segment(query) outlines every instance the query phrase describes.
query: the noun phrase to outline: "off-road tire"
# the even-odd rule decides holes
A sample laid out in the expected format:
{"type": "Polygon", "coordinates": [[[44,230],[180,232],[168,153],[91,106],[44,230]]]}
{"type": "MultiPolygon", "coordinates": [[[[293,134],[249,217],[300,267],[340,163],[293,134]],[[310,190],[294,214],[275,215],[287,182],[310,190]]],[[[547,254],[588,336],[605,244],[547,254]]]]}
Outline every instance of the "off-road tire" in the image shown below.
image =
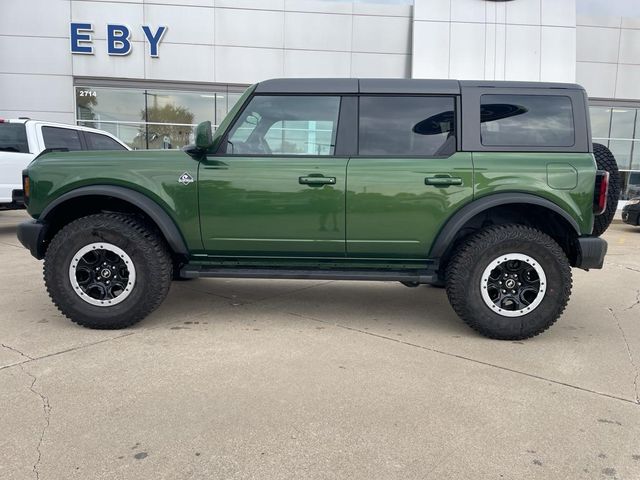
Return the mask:
{"type": "Polygon", "coordinates": [[[604,213],[594,217],[594,226],[592,232],[593,235],[600,236],[606,231],[613,219],[616,211],[621,189],[621,181],[617,163],[613,154],[606,146],[594,142],[593,147],[594,155],[598,170],[604,170],[609,172],[609,185],[607,197],[607,206],[604,213]]]}
{"type": "Polygon", "coordinates": [[[572,280],[570,264],[563,250],[552,238],[540,231],[523,225],[510,224],[487,227],[474,234],[458,247],[447,267],[446,274],[446,291],[451,305],[460,318],[468,325],[484,336],[495,339],[508,340],[520,340],[532,337],[541,333],[550,327],[560,316],[564,310],[571,294],[572,280]],[[492,310],[483,300],[481,290],[481,277],[483,272],[496,258],[511,253],[519,253],[535,259],[546,275],[546,292],[540,304],[530,312],[518,317],[505,317],[492,310]]]}
{"type": "Polygon", "coordinates": [[[164,240],[151,228],[135,217],[123,214],[106,213],[91,215],[75,220],[64,227],[53,237],[45,255],[44,268],[44,279],[48,293],[56,306],[62,313],[74,322],[82,326],[95,329],[119,329],[131,326],[145,317],[160,305],[168,293],[172,277],[172,260],[164,240]],[[116,305],[98,306],[88,303],[75,292],[70,279],[69,268],[74,255],[83,247],[97,242],[106,242],[119,248],[129,256],[134,265],[136,273],[135,283],[131,291],[125,299],[116,305]]]}

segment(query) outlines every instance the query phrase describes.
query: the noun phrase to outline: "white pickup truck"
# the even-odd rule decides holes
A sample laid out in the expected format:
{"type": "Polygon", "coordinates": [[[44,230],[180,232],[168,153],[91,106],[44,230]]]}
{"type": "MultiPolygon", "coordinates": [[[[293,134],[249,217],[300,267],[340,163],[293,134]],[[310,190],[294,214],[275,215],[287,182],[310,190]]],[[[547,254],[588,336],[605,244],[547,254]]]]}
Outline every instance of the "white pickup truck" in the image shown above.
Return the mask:
{"type": "Polygon", "coordinates": [[[104,131],[85,127],[20,118],[6,120],[0,119],[0,209],[11,209],[24,208],[22,186],[22,170],[37,156],[44,151],[107,150],[131,150],[128,146],[109,133],[104,131]]]}

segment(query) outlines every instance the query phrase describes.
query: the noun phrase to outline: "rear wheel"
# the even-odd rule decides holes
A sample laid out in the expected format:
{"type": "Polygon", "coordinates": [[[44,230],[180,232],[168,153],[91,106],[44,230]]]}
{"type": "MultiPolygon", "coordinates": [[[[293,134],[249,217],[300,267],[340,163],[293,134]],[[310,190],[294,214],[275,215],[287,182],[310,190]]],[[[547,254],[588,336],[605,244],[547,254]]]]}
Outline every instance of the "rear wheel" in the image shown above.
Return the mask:
{"type": "Polygon", "coordinates": [[[447,294],[451,305],[463,321],[480,333],[490,338],[510,340],[524,339],[537,335],[551,326],[561,315],[569,299],[572,285],[570,265],[564,252],[551,237],[535,229],[520,225],[501,225],[486,228],[475,234],[460,246],[447,266],[446,279],[447,294]]]}
{"type": "Polygon", "coordinates": [[[97,214],[81,218],[70,223],[56,234],[46,252],[44,267],[44,278],[49,295],[60,311],[74,322],[86,327],[100,329],[120,329],[136,323],[158,307],[168,292],[172,276],[172,260],[163,240],[151,229],[132,216],[117,214],[97,214]]]}
{"type": "Polygon", "coordinates": [[[616,212],[621,189],[621,182],[617,163],[613,154],[607,147],[601,144],[593,143],[594,155],[598,170],[603,170],[609,172],[609,187],[607,197],[607,206],[604,213],[594,217],[594,225],[592,234],[596,236],[602,235],[608,228],[613,219],[616,212]]]}

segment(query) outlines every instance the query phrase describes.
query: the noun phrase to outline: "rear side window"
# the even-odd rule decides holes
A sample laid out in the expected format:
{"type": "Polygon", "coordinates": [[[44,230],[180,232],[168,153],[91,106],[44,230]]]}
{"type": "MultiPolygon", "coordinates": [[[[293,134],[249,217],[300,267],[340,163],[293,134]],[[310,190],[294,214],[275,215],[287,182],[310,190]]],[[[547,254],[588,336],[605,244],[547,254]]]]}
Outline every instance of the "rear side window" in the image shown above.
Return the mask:
{"type": "Polygon", "coordinates": [[[88,150],[125,150],[125,147],[110,137],[104,135],[93,133],[88,132],[84,132],[85,138],[87,142],[87,146],[88,150]]]}
{"type": "Polygon", "coordinates": [[[570,98],[566,96],[520,95],[481,95],[481,143],[485,146],[558,147],[569,147],[574,145],[575,139],[572,104],[570,98]]]}
{"type": "Polygon", "coordinates": [[[359,136],[359,155],[409,156],[431,156],[452,154],[455,149],[455,113],[453,97],[398,96],[360,96],[359,136]]]}
{"type": "Polygon", "coordinates": [[[79,133],[77,130],[43,126],[42,129],[42,133],[45,145],[45,148],[64,148],[70,151],[82,150],[79,133]]]}
{"type": "Polygon", "coordinates": [[[17,124],[13,123],[0,123],[0,151],[8,152],[29,153],[28,141],[27,138],[25,125],[21,123],[17,124]]]}

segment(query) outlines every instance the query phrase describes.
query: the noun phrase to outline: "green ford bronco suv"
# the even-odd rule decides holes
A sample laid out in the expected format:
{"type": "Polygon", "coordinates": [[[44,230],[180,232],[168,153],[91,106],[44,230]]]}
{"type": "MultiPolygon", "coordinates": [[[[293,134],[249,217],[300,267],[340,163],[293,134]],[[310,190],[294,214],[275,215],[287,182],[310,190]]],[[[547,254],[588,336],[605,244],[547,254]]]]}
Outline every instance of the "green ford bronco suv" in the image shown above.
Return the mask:
{"type": "Polygon", "coordinates": [[[198,126],[194,145],[176,151],[53,152],[37,157],[24,172],[24,193],[31,220],[19,226],[18,237],[37,259],[44,259],[44,279],[50,296],[61,312],[82,326],[105,329],[124,328],[142,319],[162,303],[173,279],[208,277],[397,281],[409,286],[424,284],[444,286],[453,309],[470,326],[485,336],[501,339],[525,339],[546,330],[563,313],[572,289],[571,267],[601,269],[608,244],[598,236],[607,228],[616,207],[619,184],[614,157],[604,146],[592,144],[586,94],[582,86],[566,84],[435,80],[346,79],[275,79],[250,86],[213,135],[209,121],[198,126]]]}

